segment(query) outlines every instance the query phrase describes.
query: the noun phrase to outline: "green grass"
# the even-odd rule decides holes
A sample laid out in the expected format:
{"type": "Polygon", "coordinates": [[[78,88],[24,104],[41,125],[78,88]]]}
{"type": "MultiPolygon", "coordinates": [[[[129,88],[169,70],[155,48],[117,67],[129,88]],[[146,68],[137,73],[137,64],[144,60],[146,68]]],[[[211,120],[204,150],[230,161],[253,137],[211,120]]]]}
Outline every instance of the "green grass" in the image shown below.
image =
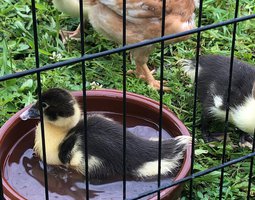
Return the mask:
{"type": "MultiPolygon", "coordinates": [[[[1,29],[0,36],[0,76],[25,70],[35,68],[34,47],[31,12],[30,7],[30,0],[1,0],[0,7],[0,25],[1,29]]],[[[189,40],[166,47],[165,58],[164,77],[168,81],[167,85],[172,89],[171,93],[165,93],[163,101],[185,124],[192,131],[193,95],[194,91],[191,82],[183,73],[177,63],[181,58],[194,58],[196,49],[196,35],[194,34],[189,40]]],[[[37,11],[40,59],[40,66],[80,56],[80,46],[78,42],[70,41],[64,46],[58,36],[59,29],[75,29],[78,24],[78,19],[73,19],[55,10],[50,1],[37,1],[37,11]],[[57,58],[56,54],[62,55],[57,58]]],[[[37,84],[35,74],[21,78],[0,82],[0,125],[2,126],[16,111],[36,100],[36,92],[37,84]]],[[[86,62],[87,89],[94,88],[93,81],[99,83],[104,88],[122,89],[122,54],[114,54],[86,62]]],[[[225,199],[245,199],[247,190],[250,162],[247,160],[226,168],[225,172],[223,194],[225,199]]],[[[41,73],[41,79],[43,89],[54,87],[61,87],[73,90],[80,90],[82,86],[81,64],[77,64],[41,73]]],[[[222,27],[201,33],[201,54],[211,54],[230,55],[233,25],[222,27]]],[[[255,26],[255,20],[238,23],[236,40],[235,55],[239,58],[255,65],[255,36],[254,32],[255,26]]],[[[202,141],[199,128],[196,128],[196,153],[194,171],[198,172],[220,164],[223,145],[219,143],[212,147],[202,141]]],[[[206,25],[230,19],[234,16],[235,0],[228,1],[216,0],[204,0],[202,24],[206,25]]],[[[220,171],[216,171],[194,180],[194,199],[217,199],[219,194],[220,171]]],[[[118,47],[117,45],[104,38],[93,30],[90,25],[87,25],[85,43],[86,53],[94,53],[118,47]]],[[[127,75],[127,90],[159,100],[159,93],[146,85],[143,81],[127,75]]],[[[249,149],[242,149],[229,143],[227,147],[227,161],[250,153],[249,149]]],[[[255,13],[255,0],[241,0],[239,16],[244,16],[255,13]]],[[[150,56],[149,65],[158,69],[160,65],[160,51],[158,47],[150,56]]],[[[231,135],[233,144],[237,145],[238,141],[237,133],[231,135]]],[[[182,200],[187,199],[188,189],[188,183],[183,193],[182,200]]],[[[200,124],[200,109],[198,105],[196,124],[200,124]]],[[[127,69],[134,69],[134,64],[128,60],[127,69]]],[[[253,176],[252,198],[255,198],[255,189],[253,176]]],[[[232,126],[229,131],[236,132],[232,126]]],[[[159,78],[159,71],[155,77],[159,78]]]]}

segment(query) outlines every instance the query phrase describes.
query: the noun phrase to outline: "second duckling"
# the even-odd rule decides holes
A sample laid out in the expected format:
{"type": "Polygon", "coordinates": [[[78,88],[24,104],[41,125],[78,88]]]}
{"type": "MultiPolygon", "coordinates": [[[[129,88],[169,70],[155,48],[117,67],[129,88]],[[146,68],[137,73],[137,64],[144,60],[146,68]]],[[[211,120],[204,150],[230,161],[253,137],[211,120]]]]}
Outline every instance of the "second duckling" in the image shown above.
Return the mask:
{"type": "MultiPolygon", "coordinates": [[[[202,104],[202,130],[203,136],[206,141],[214,140],[214,138],[209,136],[213,135],[208,130],[209,123],[214,119],[220,119],[221,121],[225,121],[227,105],[230,65],[230,57],[215,55],[205,55],[199,57],[198,80],[197,84],[198,88],[198,97],[202,104]]],[[[245,146],[252,147],[252,139],[251,135],[253,135],[255,130],[255,70],[254,66],[234,58],[230,97],[229,108],[229,121],[242,131],[241,135],[240,146],[245,146]]],[[[184,70],[193,80],[195,76],[195,67],[196,63],[195,60],[185,60],[181,62],[184,66],[184,70]]]]}
{"type": "MultiPolygon", "coordinates": [[[[78,103],[71,93],[66,90],[58,88],[52,88],[42,94],[42,102],[44,122],[46,151],[47,163],[53,165],[65,165],[85,174],[85,168],[84,123],[78,103]]],[[[103,178],[117,176],[121,176],[123,172],[123,129],[122,125],[102,115],[93,114],[87,116],[87,134],[89,174],[91,178],[103,178]]],[[[138,178],[149,178],[157,175],[158,171],[158,142],[144,139],[136,136],[127,130],[126,139],[126,167],[128,176],[138,178]]],[[[191,142],[191,136],[179,136],[162,142],[162,150],[161,171],[162,175],[168,175],[178,169],[180,162],[187,147],[191,142]]],[[[41,128],[39,123],[36,129],[34,150],[42,160],[42,147],[41,128]]],[[[34,118],[39,116],[39,102],[36,102],[31,108],[24,112],[21,116],[23,120],[34,118]]]]}

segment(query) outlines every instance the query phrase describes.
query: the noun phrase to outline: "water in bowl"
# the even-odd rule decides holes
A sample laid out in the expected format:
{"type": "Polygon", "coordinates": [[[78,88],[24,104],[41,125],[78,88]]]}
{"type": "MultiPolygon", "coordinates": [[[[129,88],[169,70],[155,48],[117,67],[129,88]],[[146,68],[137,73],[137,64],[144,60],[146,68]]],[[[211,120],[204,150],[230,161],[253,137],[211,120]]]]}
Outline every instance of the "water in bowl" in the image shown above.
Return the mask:
{"type": "MultiPolygon", "coordinates": [[[[9,153],[5,160],[4,175],[7,181],[13,189],[26,199],[37,200],[44,199],[45,191],[43,166],[42,161],[35,156],[33,151],[34,129],[29,132],[25,133],[23,137],[18,140],[9,153]]],[[[75,199],[80,200],[85,199],[86,188],[85,179],[82,175],[73,170],[55,166],[48,166],[47,171],[48,169],[48,190],[50,199],[67,200],[75,199]]],[[[122,177],[114,177],[107,180],[90,180],[89,191],[90,199],[95,200],[97,199],[116,200],[123,198],[123,184],[122,177]]],[[[129,131],[138,136],[149,139],[154,139],[158,137],[158,126],[154,123],[145,119],[134,117],[136,116],[127,116],[127,127],[129,131]]],[[[128,179],[126,183],[126,197],[131,198],[135,197],[144,192],[158,188],[157,187],[157,180],[134,180],[128,179]]],[[[114,113],[102,113],[105,115],[121,123],[122,119],[122,115],[114,113]]],[[[168,177],[161,180],[161,185],[169,184],[172,178],[168,177]]],[[[162,130],[162,139],[169,139],[170,135],[164,130],[162,130]]],[[[148,199],[149,197],[144,198],[148,199]]]]}

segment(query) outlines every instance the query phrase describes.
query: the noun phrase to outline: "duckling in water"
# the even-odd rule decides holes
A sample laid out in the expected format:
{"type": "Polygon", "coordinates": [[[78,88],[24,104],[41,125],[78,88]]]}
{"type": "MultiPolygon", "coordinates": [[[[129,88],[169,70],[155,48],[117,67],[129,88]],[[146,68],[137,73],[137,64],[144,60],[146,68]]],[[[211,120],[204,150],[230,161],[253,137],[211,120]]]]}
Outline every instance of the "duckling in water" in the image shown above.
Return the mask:
{"type": "MultiPolygon", "coordinates": [[[[67,91],[63,89],[55,88],[42,93],[42,102],[44,121],[45,139],[47,163],[51,165],[65,165],[78,171],[84,175],[85,171],[84,120],[80,108],[75,98],[67,91]]],[[[121,176],[123,172],[122,158],[123,156],[123,129],[122,125],[107,117],[97,114],[88,114],[87,123],[88,166],[89,174],[91,178],[101,178],[121,176]]],[[[131,177],[142,178],[149,178],[157,175],[158,171],[158,142],[144,139],[136,136],[127,130],[126,139],[126,163],[127,175],[131,177]]],[[[179,161],[183,158],[183,155],[187,147],[191,142],[191,136],[179,136],[168,140],[162,141],[162,150],[161,171],[162,175],[167,175],[173,173],[180,165],[179,161]]],[[[41,129],[40,124],[36,127],[34,150],[42,160],[42,152],[41,129]]],[[[21,117],[24,120],[31,118],[39,117],[39,102],[36,102],[33,106],[22,114],[21,117]]]]}

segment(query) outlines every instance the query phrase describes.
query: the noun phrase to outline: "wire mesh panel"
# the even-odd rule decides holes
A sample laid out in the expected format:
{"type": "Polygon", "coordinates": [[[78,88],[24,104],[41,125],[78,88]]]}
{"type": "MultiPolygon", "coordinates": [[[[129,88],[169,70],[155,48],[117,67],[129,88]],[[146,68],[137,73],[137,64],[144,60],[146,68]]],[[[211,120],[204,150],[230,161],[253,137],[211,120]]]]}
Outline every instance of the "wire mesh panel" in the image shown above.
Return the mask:
{"type": "MultiPolygon", "coordinates": [[[[148,199],[154,194],[157,199],[161,199],[163,190],[180,184],[185,183],[182,199],[223,199],[238,198],[230,191],[237,189],[230,185],[228,169],[236,164],[247,174],[245,182],[240,186],[243,190],[242,197],[249,199],[254,198],[253,168],[254,164],[254,139],[250,151],[243,154],[235,152],[233,157],[229,155],[231,151],[227,139],[231,119],[230,110],[232,79],[235,55],[239,46],[242,42],[242,38],[238,38],[241,33],[242,25],[246,23],[251,26],[255,19],[254,8],[255,2],[248,5],[247,1],[242,2],[238,0],[225,3],[227,8],[222,8],[221,2],[214,2],[217,6],[213,7],[213,2],[200,0],[197,12],[197,28],[174,34],[166,34],[166,13],[169,0],[155,2],[161,5],[160,15],[161,25],[159,37],[149,39],[135,43],[129,42],[130,33],[127,27],[130,19],[130,0],[125,0],[121,3],[122,31],[119,41],[121,48],[110,44],[103,39],[99,41],[103,44],[96,48],[92,45],[97,42],[93,37],[101,37],[92,29],[86,29],[84,11],[87,5],[85,1],[79,0],[80,36],[80,41],[75,44],[78,50],[74,50],[72,43],[67,42],[67,57],[60,61],[55,57],[51,59],[55,62],[48,65],[46,57],[51,55],[47,50],[47,44],[53,49],[49,34],[43,34],[43,31],[53,31],[45,23],[47,16],[51,19],[51,24],[56,29],[54,38],[57,51],[63,52],[65,47],[58,35],[61,16],[56,14],[55,22],[51,16],[42,15],[47,9],[48,2],[43,3],[32,0],[30,5],[22,7],[18,2],[4,1],[6,13],[15,8],[19,17],[26,19],[30,19],[25,28],[21,21],[16,21],[14,28],[21,30],[22,42],[19,46],[24,54],[30,56],[17,55],[24,59],[34,59],[33,67],[23,66],[21,61],[17,66],[9,62],[7,57],[12,55],[6,53],[11,46],[16,44],[8,43],[4,37],[8,35],[5,31],[1,37],[2,41],[3,69],[0,76],[1,90],[7,92],[12,80],[32,80],[31,76],[36,75],[36,87],[28,85],[28,81],[21,88],[22,92],[32,89],[38,94],[33,98],[39,100],[40,113],[43,113],[42,100],[42,89],[47,85],[51,86],[58,81],[60,86],[69,86],[70,81],[61,81],[61,77],[66,71],[60,71],[60,76],[54,77],[53,70],[70,70],[72,66],[80,72],[79,76],[69,73],[69,78],[74,80],[78,77],[80,78],[80,84],[72,85],[72,90],[81,89],[83,94],[82,107],[84,119],[87,119],[87,101],[88,80],[92,78],[100,80],[102,84],[105,71],[111,73],[109,83],[106,87],[122,90],[122,115],[123,137],[122,143],[123,147],[122,158],[122,199],[130,199],[127,193],[127,134],[127,93],[130,89],[130,83],[134,80],[129,78],[127,71],[130,66],[128,62],[128,51],[134,52],[137,48],[143,48],[154,45],[160,46],[160,53],[152,52],[159,55],[154,63],[159,64],[158,76],[160,80],[159,91],[148,89],[147,96],[151,96],[159,101],[158,114],[158,159],[157,188],[142,193],[131,199],[148,199]],[[195,76],[194,89],[190,89],[187,93],[191,94],[192,103],[188,103],[190,107],[190,112],[178,107],[170,106],[189,128],[192,134],[191,170],[189,175],[182,179],[162,185],[161,173],[162,167],[162,135],[164,122],[162,118],[165,101],[178,105],[175,101],[183,101],[187,98],[178,100],[173,96],[165,98],[164,79],[169,76],[168,81],[174,80],[173,75],[180,75],[177,79],[183,78],[183,74],[174,72],[173,67],[167,69],[168,58],[176,54],[175,49],[177,45],[169,45],[170,56],[168,56],[166,41],[184,37],[190,35],[195,36],[190,44],[193,45],[189,58],[195,59],[195,76]],[[208,45],[210,49],[213,42],[217,43],[212,38],[222,39],[229,42],[225,44],[220,43],[212,47],[226,54],[230,54],[230,62],[226,106],[223,141],[218,149],[214,145],[211,152],[205,146],[210,145],[202,142],[199,129],[200,117],[200,107],[198,103],[198,89],[200,62],[200,55],[205,54],[202,46],[208,45]],[[121,62],[116,61],[121,72],[120,83],[114,79],[114,74],[110,72],[112,68],[107,71],[107,64],[115,66],[115,61],[111,61],[111,56],[119,56],[121,62]],[[217,153],[216,160],[221,161],[217,165],[211,160],[197,160],[199,155],[214,156],[212,152],[217,153]],[[201,186],[208,187],[211,182],[219,186],[213,193],[207,192],[201,186]],[[215,14],[219,21],[206,21],[206,15],[215,14]],[[100,77],[98,73],[99,69],[93,70],[94,65],[100,65],[104,71],[100,77]],[[224,9],[229,9],[224,19],[219,18],[218,13],[223,13],[224,9]],[[88,73],[88,67],[92,67],[92,74],[88,73]],[[53,80],[53,84],[46,82],[48,78],[53,80]],[[187,121],[180,113],[190,117],[187,121]],[[243,10],[249,10],[248,14],[243,14],[243,10]],[[240,166],[245,160],[245,167],[241,168],[240,166]],[[10,64],[15,70],[7,69],[10,64]],[[72,51],[77,51],[74,57],[72,51]],[[39,45],[45,46],[43,50],[39,45]],[[104,63],[100,59],[105,58],[104,63]],[[26,30],[30,29],[32,34],[26,30]],[[20,70],[18,65],[22,66],[20,70]],[[203,162],[212,162],[207,164],[203,162]],[[219,32],[211,32],[215,30],[219,32]]],[[[40,116],[43,152],[43,182],[45,190],[45,199],[49,199],[47,154],[45,148],[44,118],[42,114],[40,116]]],[[[90,200],[90,186],[88,136],[86,127],[84,131],[85,139],[85,191],[84,198],[90,200]]],[[[238,56],[248,60],[254,60],[254,53],[255,47],[251,46],[252,53],[248,55],[244,53],[249,48],[243,45],[238,56]]],[[[0,176],[0,199],[4,199],[4,192],[2,181],[4,172],[1,167],[0,176]]],[[[177,88],[173,93],[181,92],[180,86],[173,83],[170,85],[177,88]]],[[[247,30],[246,37],[254,35],[254,30],[247,30]]],[[[13,113],[13,107],[1,106],[5,109],[11,109],[5,113],[13,113]]],[[[24,102],[14,105],[18,107],[23,106],[24,102]]],[[[25,96],[19,96],[16,100],[20,101],[25,96]]],[[[87,127],[87,120],[84,120],[83,126],[87,127]]],[[[136,93],[135,86],[141,82],[136,83],[132,85],[136,93]]],[[[184,83],[184,87],[190,88],[189,84],[184,83]]],[[[179,46],[185,51],[187,47],[179,46]]],[[[147,10],[156,12],[153,8],[147,10]]],[[[180,59],[180,56],[176,56],[176,60],[180,59]]],[[[253,45],[254,41],[248,41],[253,45]]],[[[26,103],[32,103],[30,99],[26,103]]],[[[3,28],[7,25],[5,21],[3,28]]],[[[14,16],[10,13],[10,18],[14,16]]],[[[171,20],[175,20],[173,15],[171,20]]],[[[136,19],[132,17],[131,21],[136,19]]],[[[142,89],[139,93],[143,93],[142,89]]]]}

